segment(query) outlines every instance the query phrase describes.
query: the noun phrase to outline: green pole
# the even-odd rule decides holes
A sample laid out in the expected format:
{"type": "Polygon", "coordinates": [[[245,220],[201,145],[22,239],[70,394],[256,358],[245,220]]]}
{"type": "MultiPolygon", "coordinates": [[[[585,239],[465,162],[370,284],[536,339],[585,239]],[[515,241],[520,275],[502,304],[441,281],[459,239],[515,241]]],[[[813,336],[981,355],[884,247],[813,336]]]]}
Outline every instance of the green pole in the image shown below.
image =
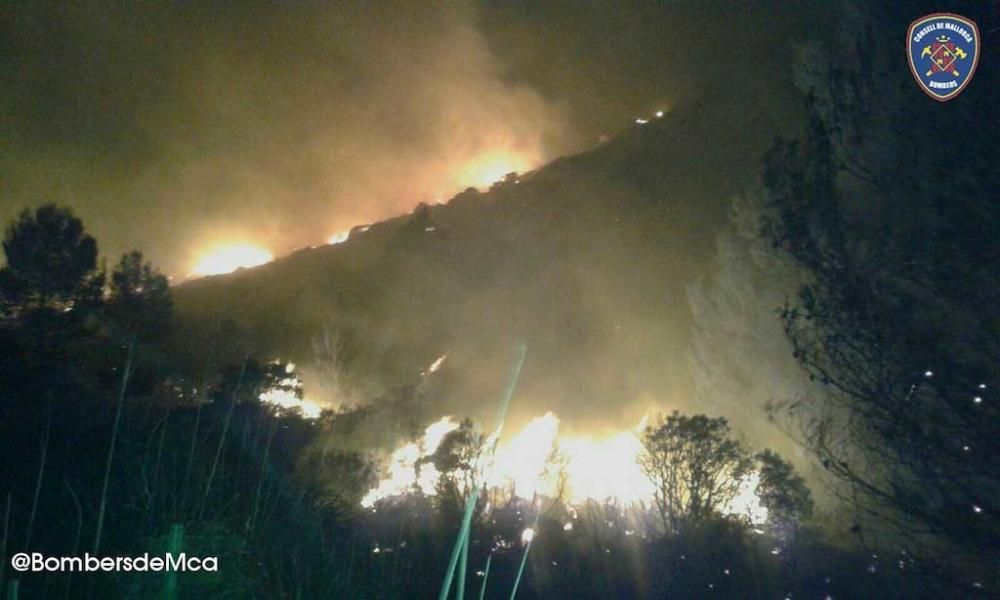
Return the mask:
{"type": "Polygon", "coordinates": [[[542,507],[538,506],[534,521],[532,527],[532,535],[526,544],[524,553],[521,560],[513,588],[510,596],[510,600],[514,600],[519,586],[534,537],[537,533],[538,525],[542,507]]]}
{"type": "Polygon", "coordinates": [[[508,377],[508,384],[505,390],[501,406],[501,410],[499,416],[496,442],[499,442],[500,435],[504,426],[511,399],[515,390],[525,358],[527,349],[524,341],[519,341],[515,346],[515,354],[508,377]]]}
{"type": "MultiPolygon", "coordinates": [[[[174,524],[171,528],[168,539],[167,546],[167,553],[171,555],[178,556],[182,550],[183,532],[183,525],[179,524],[174,524]]],[[[165,580],[164,593],[164,600],[177,600],[177,572],[168,569],[165,580]]]]}
{"type": "MultiPolygon", "coordinates": [[[[469,532],[476,502],[478,498],[478,487],[471,492],[465,508],[465,512],[456,543],[453,549],[439,596],[439,600],[446,600],[451,589],[451,585],[454,578],[456,567],[464,547],[467,551],[469,532]]],[[[526,346],[522,340],[515,345],[515,353],[501,405],[500,421],[497,433],[497,442],[504,424],[511,399],[520,375],[526,353],[526,346]]],[[[464,593],[464,582],[462,582],[460,593],[464,593]]]]}
{"type": "Polygon", "coordinates": [[[470,532],[467,533],[461,550],[458,573],[458,579],[456,585],[456,596],[457,600],[464,600],[467,571],[470,532]]]}
{"type": "Polygon", "coordinates": [[[453,549],[444,581],[439,596],[439,600],[446,600],[450,591],[456,568],[463,546],[467,541],[478,490],[474,490],[470,495],[466,505],[465,512],[456,543],[453,549]]]}

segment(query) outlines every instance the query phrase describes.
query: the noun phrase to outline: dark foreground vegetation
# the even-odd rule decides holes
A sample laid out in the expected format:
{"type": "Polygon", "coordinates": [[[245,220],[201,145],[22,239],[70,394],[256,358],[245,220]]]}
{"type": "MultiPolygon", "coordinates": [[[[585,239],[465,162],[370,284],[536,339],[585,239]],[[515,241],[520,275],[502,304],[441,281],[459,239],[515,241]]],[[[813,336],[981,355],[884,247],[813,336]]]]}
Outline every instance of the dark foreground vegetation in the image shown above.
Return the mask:
{"type": "MultiPolygon", "coordinates": [[[[360,507],[362,496],[377,482],[375,453],[344,450],[336,443],[375,408],[355,406],[308,420],[298,411],[261,402],[262,392],[280,390],[299,395],[283,363],[248,356],[240,365],[213,366],[209,348],[202,373],[178,371],[161,347],[173,319],[167,281],[136,253],[125,255],[109,275],[96,268],[96,245],[68,210],[47,206],[26,214],[6,231],[2,335],[2,438],[4,442],[2,524],[3,581],[9,597],[348,598],[424,598],[438,595],[459,526],[482,445],[466,421],[428,458],[442,474],[435,497],[414,493],[382,500],[372,510],[360,507]],[[180,550],[194,556],[219,556],[219,571],[195,574],[96,573],[22,574],[10,569],[9,558],[22,550],[52,556],[135,556],[180,550]]],[[[487,580],[486,598],[508,597],[526,550],[525,529],[535,532],[518,597],[611,598],[722,595],[761,597],[915,597],[939,581],[924,574],[914,557],[898,550],[881,556],[828,542],[811,517],[811,494],[788,464],[769,451],[753,455],[730,437],[725,420],[674,414],[646,430],[644,468],[659,490],[651,506],[592,502],[572,506],[558,498],[522,499],[505,490],[488,490],[475,505],[466,581],[470,596],[487,580]],[[758,493],[771,512],[766,524],[720,514],[723,503],[734,495],[736,481],[753,467],[762,474],[758,493]]],[[[417,392],[409,389],[379,406],[389,434],[407,437],[424,425],[406,419],[417,392]]]]}

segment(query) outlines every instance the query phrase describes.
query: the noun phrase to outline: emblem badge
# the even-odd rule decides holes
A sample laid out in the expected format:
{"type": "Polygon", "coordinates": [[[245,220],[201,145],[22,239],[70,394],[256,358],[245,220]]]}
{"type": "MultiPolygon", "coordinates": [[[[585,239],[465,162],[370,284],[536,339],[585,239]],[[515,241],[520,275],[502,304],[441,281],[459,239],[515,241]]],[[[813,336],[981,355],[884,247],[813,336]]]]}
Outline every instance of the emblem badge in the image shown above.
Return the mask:
{"type": "Polygon", "coordinates": [[[917,19],[909,27],[907,34],[908,57],[910,68],[921,89],[935,100],[945,102],[955,97],[969,84],[977,66],[980,52],[980,35],[976,24],[969,19],[953,13],[934,13],[917,19]]]}

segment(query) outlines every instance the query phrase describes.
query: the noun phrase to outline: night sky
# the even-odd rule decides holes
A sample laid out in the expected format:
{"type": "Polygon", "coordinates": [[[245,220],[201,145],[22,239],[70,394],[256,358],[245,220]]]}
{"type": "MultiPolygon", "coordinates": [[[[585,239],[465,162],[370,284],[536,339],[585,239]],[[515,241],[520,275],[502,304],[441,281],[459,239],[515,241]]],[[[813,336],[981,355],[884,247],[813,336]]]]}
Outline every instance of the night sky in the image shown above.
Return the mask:
{"type": "Polygon", "coordinates": [[[663,3],[552,2],[543,7],[471,2],[407,3],[202,3],[133,7],[93,3],[59,7],[45,3],[5,3],[0,12],[0,221],[7,222],[23,208],[54,202],[72,207],[84,220],[107,258],[138,247],[167,274],[184,277],[207,248],[220,244],[251,243],[279,255],[301,246],[320,244],[341,230],[411,210],[418,202],[446,200],[466,186],[486,186],[504,171],[533,169],[560,155],[587,149],[639,116],[721,94],[735,104],[764,97],[779,116],[790,96],[791,64],[798,42],[816,33],[811,24],[824,15],[819,2],[756,2],[736,9],[729,1],[663,3]]]}

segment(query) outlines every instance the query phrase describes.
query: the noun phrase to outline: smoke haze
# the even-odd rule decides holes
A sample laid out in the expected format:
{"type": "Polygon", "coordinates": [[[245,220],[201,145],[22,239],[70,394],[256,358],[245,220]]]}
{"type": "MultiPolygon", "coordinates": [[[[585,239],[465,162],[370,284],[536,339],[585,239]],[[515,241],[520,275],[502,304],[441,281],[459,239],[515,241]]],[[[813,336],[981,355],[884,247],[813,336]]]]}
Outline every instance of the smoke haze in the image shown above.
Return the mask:
{"type": "Polygon", "coordinates": [[[125,6],[108,3],[6,5],[0,11],[0,220],[6,222],[21,209],[48,201],[71,206],[82,216],[108,258],[138,247],[168,274],[183,277],[206,249],[221,243],[256,243],[277,255],[328,239],[334,232],[410,210],[417,202],[444,200],[467,186],[485,186],[507,171],[532,169],[563,153],[589,148],[639,115],[689,102],[715,88],[755,105],[766,96],[774,116],[795,108],[786,102],[788,57],[811,12],[785,12],[779,4],[736,10],[721,2],[682,2],[664,8],[651,3],[554,3],[541,7],[515,7],[489,3],[305,3],[274,5],[263,3],[125,6]]]}

